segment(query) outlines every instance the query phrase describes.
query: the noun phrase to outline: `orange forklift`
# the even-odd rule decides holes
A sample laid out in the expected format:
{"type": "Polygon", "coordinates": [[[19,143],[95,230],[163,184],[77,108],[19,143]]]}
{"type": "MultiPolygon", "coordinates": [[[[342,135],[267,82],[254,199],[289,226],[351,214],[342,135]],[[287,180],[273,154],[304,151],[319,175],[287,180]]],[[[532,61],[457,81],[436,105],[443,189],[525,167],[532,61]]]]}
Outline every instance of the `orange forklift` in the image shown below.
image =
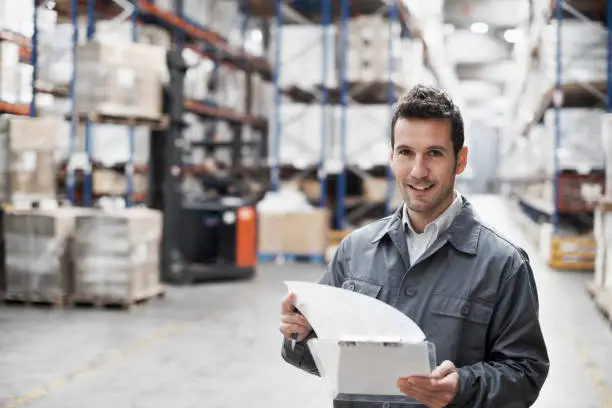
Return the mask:
{"type": "Polygon", "coordinates": [[[263,194],[260,190],[254,193],[248,188],[252,180],[247,179],[255,173],[263,185],[268,177],[266,166],[267,145],[265,125],[253,125],[252,120],[248,123],[259,136],[247,143],[242,140],[242,132],[247,121],[238,117],[228,117],[221,114],[222,110],[204,102],[184,102],[183,87],[187,67],[179,47],[168,52],[167,61],[170,72],[170,83],[165,92],[165,110],[168,114],[168,130],[152,132],[151,141],[149,187],[149,206],[163,210],[164,218],[161,264],[161,277],[165,283],[187,284],[211,280],[252,277],[256,271],[257,253],[257,217],[256,204],[263,194]],[[204,148],[208,157],[214,157],[215,152],[221,149],[230,149],[232,164],[223,169],[214,161],[199,167],[184,165],[183,158],[189,149],[204,148]],[[202,143],[189,143],[183,138],[185,106],[190,107],[189,111],[198,115],[207,127],[202,143]],[[215,124],[220,120],[226,120],[232,131],[233,141],[215,142],[215,124]],[[257,153],[258,168],[245,177],[241,158],[245,151],[257,153]],[[186,177],[198,180],[205,194],[196,197],[185,193],[183,182],[186,177]]]}

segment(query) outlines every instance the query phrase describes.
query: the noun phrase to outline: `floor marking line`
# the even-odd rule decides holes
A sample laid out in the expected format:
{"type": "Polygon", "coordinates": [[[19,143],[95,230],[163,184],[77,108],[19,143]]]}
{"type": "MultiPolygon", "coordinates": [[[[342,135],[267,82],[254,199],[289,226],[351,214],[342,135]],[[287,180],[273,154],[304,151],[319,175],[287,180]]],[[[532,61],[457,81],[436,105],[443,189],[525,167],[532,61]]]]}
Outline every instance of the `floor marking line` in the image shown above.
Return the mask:
{"type": "Polygon", "coordinates": [[[171,323],[155,331],[148,335],[138,339],[124,347],[109,350],[105,352],[98,358],[86,364],[82,367],[66,375],[60,376],[39,387],[26,392],[19,396],[15,397],[0,405],[0,408],[18,408],[34,400],[42,397],[60,388],[69,384],[76,379],[97,370],[111,365],[114,361],[124,359],[139,351],[143,350],[172,336],[172,335],[201,320],[205,316],[199,316],[190,320],[171,323]]]}

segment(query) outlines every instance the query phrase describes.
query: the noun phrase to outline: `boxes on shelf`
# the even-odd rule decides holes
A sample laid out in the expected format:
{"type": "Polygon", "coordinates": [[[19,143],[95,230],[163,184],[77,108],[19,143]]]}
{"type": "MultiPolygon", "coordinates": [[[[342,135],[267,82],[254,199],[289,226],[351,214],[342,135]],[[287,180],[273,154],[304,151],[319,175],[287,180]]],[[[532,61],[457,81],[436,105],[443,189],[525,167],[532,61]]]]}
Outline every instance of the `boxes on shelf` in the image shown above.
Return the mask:
{"type": "Polygon", "coordinates": [[[593,285],[598,288],[604,288],[612,292],[612,200],[608,199],[597,205],[595,212],[594,223],[594,231],[597,247],[595,270],[593,285]]]}
{"type": "Polygon", "coordinates": [[[32,2],[25,2],[22,0],[0,0],[0,31],[5,31],[19,34],[28,38],[32,36],[33,30],[33,21],[32,16],[34,12],[32,2]]]}
{"type": "Polygon", "coordinates": [[[326,209],[314,208],[308,204],[302,194],[295,190],[286,189],[275,193],[268,193],[264,199],[258,204],[259,224],[258,238],[259,246],[258,250],[260,254],[279,255],[312,255],[323,256],[327,248],[330,214],[326,209]]]}
{"type": "Polygon", "coordinates": [[[162,101],[161,78],[156,66],[163,66],[165,62],[165,51],[160,47],[142,44],[111,45],[95,41],[91,41],[77,48],[78,67],[76,81],[76,105],[79,113],[155,119],[161,117],[162,101]]]}
{"type": "MultiPolygon", "coordinates": [[[[349,24],[347,70],[347,78],[349,82],[389,82],[390,72],[389,49],[393,60],[393,69],[392,77],[394,82],[405,82],[402,77],[403,65],[403,58],[399,24],[392,25],[390,31],[389,22],[382,16],[361,16],[350,20],[349,24]]],[[[341,41],[339,34],[336,41],[341,41]]]]}
{"type": "Polygon", "coordinates": [[[73,298],[76,302],[94,302],[98,301],[107,302],[130,303],[157,295],[161,287],[159,276],[159,249],[162,227],[162,217],[159,211],[141,208],[134,208],[94,212],[77,216],[73,248],[75,272],[73,298]]]}
{"type": "MultiPolygon", "coordinates": [[[[123,173],[109,169],[94,169],[92,175],[92,190],[94,195],[110,195],[114,196],[125,195],[127,192],[127,175],[123,173]]],[[[147,192],[147,176],[142,174],[134,174],[132,177],[132,184],[133,182],[132,192],[138,194],[147,192]]]]}
{"type": "Polygon", "coordinates": [[[88,210],[79,208],[60,208],[53,210],[9,210],[4,214],[3,227],[5,246],[6,289],[4,296],[8,299],[24,301],[40,301],[61,304],[65,296],[70,294],[72,286],[72,269],[70,249],[72,235],[74,231],[75,216],[88,210]]]}
{"type": "Polygon", "coordinates": [[[0,118],[0,156],[6,158],[1,161],[0,176],[0,201],[9,202],[19,198],[30,198],[35,199],[56,197],[56,171],[54,158],[58,133],[62,130],[61,119],[48,117],[44,118],[38,118],[20,117],[6,115],[0,118]]]}

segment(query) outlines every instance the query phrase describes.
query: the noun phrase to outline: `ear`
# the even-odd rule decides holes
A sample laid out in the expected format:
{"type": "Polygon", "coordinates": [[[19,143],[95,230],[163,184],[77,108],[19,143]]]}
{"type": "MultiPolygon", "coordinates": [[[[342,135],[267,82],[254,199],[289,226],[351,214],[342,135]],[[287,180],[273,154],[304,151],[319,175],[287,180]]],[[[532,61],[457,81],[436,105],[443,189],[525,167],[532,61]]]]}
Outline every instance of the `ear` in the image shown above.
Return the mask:
{"type": "Polygon", "coordinates": [[[468,154],[468,150],[467,146],[464,146],[459,152],[458,154],[455,172],[457,176],[463,173],[467,165],[468,154]]]}

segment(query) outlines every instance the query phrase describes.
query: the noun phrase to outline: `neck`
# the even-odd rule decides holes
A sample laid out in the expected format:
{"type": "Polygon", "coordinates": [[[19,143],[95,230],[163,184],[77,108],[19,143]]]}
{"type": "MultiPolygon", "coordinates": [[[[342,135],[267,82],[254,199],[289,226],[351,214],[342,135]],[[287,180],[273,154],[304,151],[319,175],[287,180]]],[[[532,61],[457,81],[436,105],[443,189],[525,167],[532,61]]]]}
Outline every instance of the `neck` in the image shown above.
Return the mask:
{"type": "Polygon", "coordinates": [[[454,191],[445,201],[441,202],[439,206],[435,208],[430,212],[426,213],[422,212],[413,212],[407,206],[408,215],[413,229],[418,233],[422,233],[428,225],[439,217],[443,213],[448,209],[453,202],[455,197],[454,191]]]}

